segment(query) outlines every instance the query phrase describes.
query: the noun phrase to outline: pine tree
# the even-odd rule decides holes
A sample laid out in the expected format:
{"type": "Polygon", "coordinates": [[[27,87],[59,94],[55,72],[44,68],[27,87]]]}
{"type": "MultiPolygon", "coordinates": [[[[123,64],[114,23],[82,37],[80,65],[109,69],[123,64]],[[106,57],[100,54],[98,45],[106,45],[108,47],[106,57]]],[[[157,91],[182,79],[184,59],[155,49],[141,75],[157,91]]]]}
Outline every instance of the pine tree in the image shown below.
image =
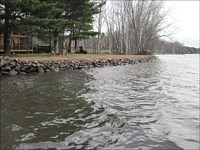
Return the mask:
{"type": "Polygon", "coordinates": [[[87,38],[90,36],[94,36],[98,34],[98,32],[94,32],[92,31],[93,27],[94,15],[95,14],[99,13],[101,5],[96,5],[96,3],[92,2],[89,0],[76,1],[72,0],[68,0],[68,4],[65,10],[66,10],[66,13],[65,18],[70,21],[70,23],[67,27],[68,31],[70,32],[69,39],[69,52],[71,52],[71,41],[74,40],[75,42],[75,49],[76,51],[77,44],[77,40],[80,39],[87,38]]]}
{"type": "Polygon", "coordinates": [[[0,3],[0,17],[2,21],[1,22],[1,33],[3,33],[4,37],[4,53],[9,54],[10,52],[10,35],[12,31],[24,32],[29,34],[31,33],[35,33],[39,32],[41,33],[45,33],[50,30],[46,30],[48,29],[55,29],[55,26],[60,26],[58,25],[62,24],[59,20],[55,18],[57,16],[55,15],[60,15],[63,11],[62,9],[58,8],[55,2],[51,2],[50,0],[2,0],[0,3]]]}
{"type": "MultiPolygon", "coordinates": [[[[58,52],[59,51],[58,44],[58,38],[60,34],[66,32],[70,32],[69,40],[71,46],[71,40],[75,40],[75,43],[78,39],[85,38],[99,34],[96,32],[92,32],[93,26],[92,26],[94,14],[100,13],[99,12],[101,5],[95,3],[88,0],[82,0],[80,1],[74,0],[17,0],[1,0],[0,5],[0,17],[1,21],[0,25],[1,29],[0,33],[4,33],[4,52],[9,55],[10,51],[10,33],[13,31],[18,31],[36,35],[41,38],[47,42],[51,45],[53,39],[54,50],[58,52]]],[[[70,47],[69,50],[70,53],[70,47]]]]}
{"type": "MultiPolygon", "coordinates": [[[[0,10],[1,28],[1,33],[3,33],[4,37],[4,53],[9,54],[10,52],[10,37],[11,31],[17,30],[18,28],[19,22],[22,20],[24,20],[25,16],[26,9],[24,10],[23,2],[27,3],[26,2],[25,0],[18,1],[20,0],[1,0],[0,5],[0,10]]],[[[31,0],[34,1],[38,1],[36,0],[31,0]]]]}

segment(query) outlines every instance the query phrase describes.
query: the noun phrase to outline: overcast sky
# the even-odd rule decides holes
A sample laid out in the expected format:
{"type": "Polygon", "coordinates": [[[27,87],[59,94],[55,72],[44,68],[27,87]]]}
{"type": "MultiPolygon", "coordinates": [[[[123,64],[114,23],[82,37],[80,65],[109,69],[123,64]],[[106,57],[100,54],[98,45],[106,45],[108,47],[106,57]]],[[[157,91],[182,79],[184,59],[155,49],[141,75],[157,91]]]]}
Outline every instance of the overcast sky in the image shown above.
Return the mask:
{"type": "Polygon", "coordinates": [[[200,34],[199,27],[199,12],[200,2],[199,0],[187,1],[181,0],[183,1],[165,1],[165,4],[166,8],[171,8],[172,10],[171,17],[175,20],[175,24],[174,24],[177,28],[177,32],[174,36],[173,34],[174,39],[182,43],[186,46],[189,46],[199,48],[199,39],[200,41],[199,34],[200,34]]]}

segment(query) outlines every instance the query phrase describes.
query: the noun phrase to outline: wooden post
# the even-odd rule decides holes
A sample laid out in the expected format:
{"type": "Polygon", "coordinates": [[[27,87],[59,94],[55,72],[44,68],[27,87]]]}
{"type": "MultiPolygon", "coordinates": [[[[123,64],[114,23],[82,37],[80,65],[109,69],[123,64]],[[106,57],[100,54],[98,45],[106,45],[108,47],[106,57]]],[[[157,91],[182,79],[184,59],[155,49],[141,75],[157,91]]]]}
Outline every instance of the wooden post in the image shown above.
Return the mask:
{"type": "Polygon", "coordinates": [[[11,48],[10,52],[13,53],[12,49],[13,51],[13,32],[11,32],[10,41],[10,46],[11,48]]]}
{"type": "Polygon", "coordinates": [[[11,36],[11,50],[13,50],[13,40],[14,40],[13,36],[11,36]]]}

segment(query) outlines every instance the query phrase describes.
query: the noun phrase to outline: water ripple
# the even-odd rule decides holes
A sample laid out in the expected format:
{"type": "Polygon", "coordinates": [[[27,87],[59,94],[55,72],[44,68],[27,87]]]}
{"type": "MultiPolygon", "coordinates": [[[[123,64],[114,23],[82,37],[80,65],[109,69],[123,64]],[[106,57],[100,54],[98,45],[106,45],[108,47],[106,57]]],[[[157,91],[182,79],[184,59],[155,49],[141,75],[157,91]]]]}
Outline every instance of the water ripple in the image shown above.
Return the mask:
{"type": "Polygon", "coordinates": [[[147,150],[174,149],[178,150],[187,149],[199,149],[199,61],[197,55],[167,55],[163,56],[159,56],[155,62],[122,66],[108,67],[79,71],[65,72],[27,76],[18,76],[7,78],[3,78],[1,82],[2,91],[1,100],[1,123],[2,121],[1,146],[2,149],[121,149],[136,149],[147,150]]]}

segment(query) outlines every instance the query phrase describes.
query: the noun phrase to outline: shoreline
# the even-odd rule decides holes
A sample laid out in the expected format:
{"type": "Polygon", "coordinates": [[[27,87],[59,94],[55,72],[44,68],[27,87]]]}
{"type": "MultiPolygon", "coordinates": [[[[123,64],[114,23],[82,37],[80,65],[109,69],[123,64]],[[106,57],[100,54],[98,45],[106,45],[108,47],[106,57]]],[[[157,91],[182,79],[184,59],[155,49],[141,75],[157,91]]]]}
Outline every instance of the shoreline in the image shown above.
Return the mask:
{"type": "Polygon", "coordinates": [[[38,57],[15,57],[1,56],[0,59],[0,76],[4,76],[9,75],[11,76],[16,75],[32,73],[40,73],[53,72],[66,71],[73,70],[77,70],[85,68],[93,68],[109,66],[118,66],[130,64],[135,64],[147,62],[150,62],[157,58],[153,55],[92,55],[66,56],[60,56],[52,55],[54,56],[38,57]]]}

